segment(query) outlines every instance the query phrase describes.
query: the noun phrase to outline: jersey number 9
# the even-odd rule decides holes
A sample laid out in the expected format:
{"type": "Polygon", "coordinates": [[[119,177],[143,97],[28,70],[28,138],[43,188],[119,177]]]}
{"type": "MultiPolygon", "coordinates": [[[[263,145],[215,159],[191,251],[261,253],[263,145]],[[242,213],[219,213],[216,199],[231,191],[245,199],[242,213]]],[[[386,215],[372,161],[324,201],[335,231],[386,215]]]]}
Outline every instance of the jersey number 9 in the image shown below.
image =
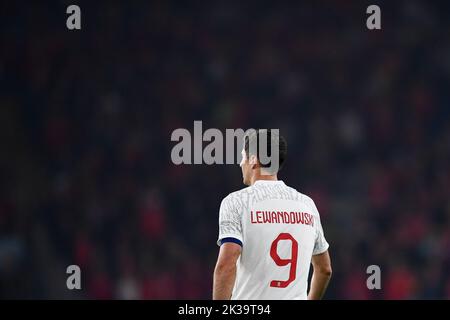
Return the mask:
{"type": "Polygon", "coordinates": [[[278,266],[285,266],[290,264],[289,278],[285,281],[279,280],[272,280],[270,283],[270,287],[285,288],[291,283],[295,280],[296,276],[297,260],[298,252],[298,243],[291,234],[287,233],[280,233],[276,239],[272,242],[270,250],[270,256],[278,266]],[[288,259],[283,259],[278,256],[277,250],[278,244],[280,240],[291,240],[291,257],[288,259]]]}

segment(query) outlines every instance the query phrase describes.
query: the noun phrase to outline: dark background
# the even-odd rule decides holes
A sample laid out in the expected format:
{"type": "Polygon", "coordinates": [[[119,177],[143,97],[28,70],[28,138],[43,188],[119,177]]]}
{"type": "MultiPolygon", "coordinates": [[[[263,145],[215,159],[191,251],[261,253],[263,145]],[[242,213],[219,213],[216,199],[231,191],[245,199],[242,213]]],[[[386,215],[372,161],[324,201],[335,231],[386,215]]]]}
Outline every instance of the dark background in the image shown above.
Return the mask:
{"type": "Polygon", "coordinates": [[[314,199],[320,212],[333,263],[333,277],[325,299],[450,299],[450,199],[450,5],[443,1],[399,1],[377,2],[329,0],[280,3],[213,1],[187,3],[163,1],[3,1],[0,5],[0,298],[75,299],[210,299],[212,286],[212,273],[217,255],[218,211],[221,198],[243,186],[238,165],[174,165],[170,159],[172,131],[179,127],[193,131],[193,120],[201,120],[206,128],[278,128],[289,142],[288,160],[279,178],[314,199]],[[73,263],[82,267],[82,291],[66,290],[66,268],[73,263]],[[66,7],[72,3],[81,6],[82,30],[69,32],[66,27],[66,7]],[[369,31],[366,27],[367,5],[379,4],[382,11],[382,31],[369,31]],[[383,289],[371,291],[366,288],[366,267],[372,264],[381,266],[383,289]]]}

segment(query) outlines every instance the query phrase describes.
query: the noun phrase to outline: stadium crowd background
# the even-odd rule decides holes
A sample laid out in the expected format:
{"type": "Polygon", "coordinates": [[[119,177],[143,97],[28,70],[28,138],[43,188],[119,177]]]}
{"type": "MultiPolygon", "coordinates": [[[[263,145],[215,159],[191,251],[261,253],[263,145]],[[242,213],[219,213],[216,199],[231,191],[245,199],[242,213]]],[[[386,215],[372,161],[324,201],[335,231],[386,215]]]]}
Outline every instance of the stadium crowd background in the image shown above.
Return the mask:
{"type": "Polygon", "coordinates": [[[212,274],[218,251],[216,244],[219,203],[223,197],[243,186],[238,165],[172,165],[170,132],[177,128],[193,129],[193,120],[202,120],[204,128],[279,128],[289,142],[288,160],[279,178],[314,198],[320,211],[335,270],[326,299],[450,299],[450,93],[450,7],[443,2],[408,1],[382,4],[382,31],[368,31],[365,26],[366,16],[364,2],[322,1],[286,6],[256,2],[240,3],[209,1],[201,5],[182,5],[163,1],[79,2],[82,12],[82,31],[68,31],[65,26],[67,1],[26,4],[9,1],[1,4],[0,97],[0,135],[2,151],[0,162],[0,298],[177,299],[207,299],[211,298],[212,274]],[[77,263],[82,270],[82,291],[66,290],[66,266],[77,263]],[[366,267],[372,264],[381,266],[383,289],[371,291],[366,288],[366,267]]]}

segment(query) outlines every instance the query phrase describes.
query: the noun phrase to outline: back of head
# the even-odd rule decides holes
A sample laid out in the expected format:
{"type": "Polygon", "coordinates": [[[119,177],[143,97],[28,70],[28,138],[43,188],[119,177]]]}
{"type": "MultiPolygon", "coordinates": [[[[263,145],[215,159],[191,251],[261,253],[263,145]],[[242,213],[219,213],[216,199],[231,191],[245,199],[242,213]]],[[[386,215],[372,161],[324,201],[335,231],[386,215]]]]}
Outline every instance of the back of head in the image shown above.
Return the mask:
{"type": "Polygon", "coordinates": [[[261,168],[270,175],[277,174],[281,169],[286,159],[287,153],[287,143],[284,137],[280,135],[278,129],[248,129],[244,137],[244,149],[247,157],[249,158],[254,155],[257,157],[261,168]]]}

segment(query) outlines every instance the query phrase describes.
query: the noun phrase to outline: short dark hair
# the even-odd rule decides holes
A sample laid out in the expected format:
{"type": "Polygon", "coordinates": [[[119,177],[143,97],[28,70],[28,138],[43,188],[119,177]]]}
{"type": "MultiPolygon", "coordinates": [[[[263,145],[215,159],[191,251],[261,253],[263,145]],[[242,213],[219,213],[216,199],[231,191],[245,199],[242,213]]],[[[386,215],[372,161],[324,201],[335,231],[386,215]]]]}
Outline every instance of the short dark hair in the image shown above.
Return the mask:
{"type": "MultiPolygon", "coordinates": [[[[275,172],[270,172],[271,174],[275,174],[280,171],[286,159],[287,153],[287,143],[284,137],[278,134],[278,130],[275,132],[270,129],[250,129],[245,133],[244,138],[244,150],[247,157],[249,157],[250,148],[250,144],[256,143],[256,155],[259,162],[260,156],[260,144],[264,138],[266,138],[267,148],[267,155],[270,159],[271,156],[272,144],[278,144],[279,164],[279,169],[275,172]]],[[[263,164],[260,162],[261,167],[266,168],[271,168],[271,161],[267,162],[269,163],[263,164]]]]}

